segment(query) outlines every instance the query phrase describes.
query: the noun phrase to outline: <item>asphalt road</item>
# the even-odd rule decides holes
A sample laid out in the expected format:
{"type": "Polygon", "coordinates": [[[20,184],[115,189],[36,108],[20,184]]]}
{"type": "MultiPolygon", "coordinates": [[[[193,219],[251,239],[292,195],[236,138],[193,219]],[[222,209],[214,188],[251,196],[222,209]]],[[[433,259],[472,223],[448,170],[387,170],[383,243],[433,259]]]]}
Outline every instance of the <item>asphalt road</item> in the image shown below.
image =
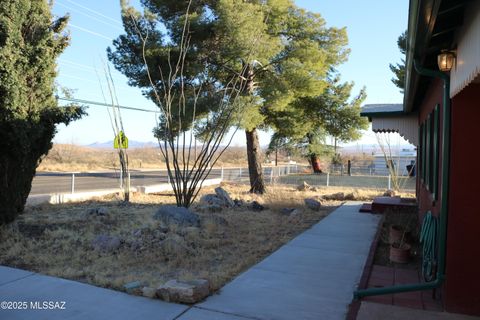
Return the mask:
{"type": "MultiPolygon", "coordinates": [[[[64,173],[38,172],[34,179],[32,185],[30,195],[60,193],[70,193],[72,186],[72,173],[64,173]]],[[[118,188],[120,184],[119,172],[109,171],[104,172],[75,173],[74,182],[74,191],[76,192],[97,190],[104,189],[118,188]]],[[[167,170],[153,170],[151,171],[131,171],[131,186],[145,186],[166,183],[168,182],[167,170]]],[[[239,181],[248,179],[248,168],[225,168],[223,175],[225,181],[239,181]]],[[[213,168],[208,178],[212,179],[221,177],[221,168],[213,168]]],[[[272,167],[264,167],[264,173],[266,177],[270,176],[272,167]]]]}

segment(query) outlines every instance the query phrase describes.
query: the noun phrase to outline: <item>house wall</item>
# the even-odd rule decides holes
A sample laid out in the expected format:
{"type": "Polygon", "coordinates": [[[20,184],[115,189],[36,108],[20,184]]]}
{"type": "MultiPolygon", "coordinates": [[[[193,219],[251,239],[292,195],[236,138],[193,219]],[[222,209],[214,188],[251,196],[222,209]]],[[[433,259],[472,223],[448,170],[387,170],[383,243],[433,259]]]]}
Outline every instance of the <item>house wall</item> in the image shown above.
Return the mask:
{"type": "MultiPolygon", "coordinates": [[[[451,134],[449,180],[449,203],[447,235],[446,272],[445,284],[441,290],[441,294],[446,311],[474,315],[480,315],[480,199],[479,195],[480,169],[476,167],[480,156],[480,144],[478,140],[480,136],[480,84],[472,83],[451,99],[451,134]]],[[[419,126],[423,123],[436,105],[440,103],[440,132],[442,132],[441,124],[443,120],[442,105],[442,80],[434,80],[426,93],[419,112],[419,126]]],[[[434,215],[439,216],[441,201],[441,193],[436,201],[421,180],[421,172],[417,176],[417,193],[419,204],[419,218],[423,220],[423,215],[430,210],[434,215]]],[[[443,163],[440,155],[438,170],[439,183],[438,187],[441,191],[442,182],[441,169],[443,163]]],[[[442,155],[442,140],[440,134],[439,141],[439,154],[442,155]]],[[[420,144],[417,154],[420,157],[423,146],[420,138],[420,144]]]]}
{"type": "MultiPolygon", "coordinates": [[[[442,100],[443,96],[443,82],[438,79],[434,79],[431,85],[427,91],[425,97],[419,110],[419,126],[426,121],[428,116],[434,109],[438,103],[440,106],[440,112],[439,131],[442,132],[443,110],[442,100]]],[[[440,210],[441,198],[441,194],[438,194],[436,201],[421,179],[421,162],[417,160],[417,195],[419,206],[420,222],[424,215],[427,211],[431,211],[433,215],[438,217],[440,210]]],[[[442,162],[442,157],[439,157],[438,169],[436,173],[438,177],[438,190],[441,190],[442,182],[441,172],[442,162]]],[[[420,143],[417,152],[417,157],[421,157],[423,145],[420,143]]],[[[442,150],[442,138],[439,134],[439,153],[441,156],[442,150]]]]}
{"type": "Polygon", "coordinates": [[[480,127],[480,85],[472,83],[456,95],[452,100],[451,152],[449,206],[447,241],[446,281],[444,293],[446,311],[453,312],[480,315],[480,199],[479,195],[480,169],[476,164],[480,158],[480,127]]]}

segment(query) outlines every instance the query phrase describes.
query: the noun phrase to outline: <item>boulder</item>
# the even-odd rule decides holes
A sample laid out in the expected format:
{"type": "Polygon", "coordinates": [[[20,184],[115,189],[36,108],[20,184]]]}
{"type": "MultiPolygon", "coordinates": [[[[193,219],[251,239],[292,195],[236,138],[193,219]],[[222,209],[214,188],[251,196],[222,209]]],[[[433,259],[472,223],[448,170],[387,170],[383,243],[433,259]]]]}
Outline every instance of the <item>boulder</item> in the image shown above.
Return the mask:
{"type": "Polygon", "coordinates": [[[202,279],[195,280],[186,281],[172,280],[169,281],[157,288],[156,293],[159,298],[168,302],[177,302],[182,303],[193,304],[198,302],[202,300],[208,296],[210,292],[209,284],[208,280],[202,279]]]}
{"type": "Polygon", "coordinates": [[[188,209],[183,207],[179,207],[172,205],[162,205],[153,216],[154,219],[161,221],[168,225],[171,224],[176,224],[182,226],[199,226],[200,219],[198,215],[192,212],[188,209]]]}
{"type": "Polygon", "coordinates": [[[205,194],[207,195],[203,195],[200,199],[200,203],[204,205],[205,206],[215,205],[220,207],[225,206],[225,202],[215,194],[205,194]]]}
{"type": "Polygon", "coordinates": [[[143,287],[142,290],[142,295],[145,297],[152,298],[156,298],[156,289],[151,287],[143,287]]]}
{"type": "Polygon", "coordinates": [[[92,244],[93,249],[106,253],[112,252],[120,248],[122,241],[119,237],[106,235],[98,235],[93,239],[92,244]]]}
{"type": "Polygon", "coordinates": [[[222,200],[224,203],[226,207],[231,207],[235,206],[235,204],[233,200],[231,198],[228,192],[226,191],[221,187],[217,187],[216,189],[215,187],[215,192],[218,198],[222,200]]]}
{"type": "Polygon", "coordinates": [[[295,217],[300,215],[301,214],[301,210],[297,209],[294,209],[289,215],[289,217],[295,217]]]}
{"type": "Polygon", "coordinates": [[[305,205],[310,209],[315,211],[319,211],[321,207],[321,203],[317,200],[312,198],[308,198],[304,200],[305,205]]]}
{"type": "Polygon", "coordinates": [[[245,205],[245,202],[241,199],[235,199],[234,202],[235,207],[241,207],[245,205]]]}
{"type": "Polygon", "coordinates": [[[328,194],[330,195],[325,195],[322,197],[326,200],[332,200],[343,201],[345,197],[345,194],[342,192],[337,192],[339,193],[328,194]]]}
{"type": "Polygon", "coordinates": [[[311,186],[309,184],[304,181],[303,182],[303,183],[298,186],[297,189],[299,191],[305,191],[310,190],[311,186]]]}
{"type": "Polygon", "coordinates": [[[356,197],[354,193],[349,193],[344,196],[344,200],[350,200],[348,201],[356,200],[356,197]]]}
{"type": "Polygon", "coordinates": [[[142,282],[138,281],[133,281],[135,282],[126,283],[123,287],[126,292],[132,294],[136,294],[141,292],[141,287],[143,286],[142,282]]]}

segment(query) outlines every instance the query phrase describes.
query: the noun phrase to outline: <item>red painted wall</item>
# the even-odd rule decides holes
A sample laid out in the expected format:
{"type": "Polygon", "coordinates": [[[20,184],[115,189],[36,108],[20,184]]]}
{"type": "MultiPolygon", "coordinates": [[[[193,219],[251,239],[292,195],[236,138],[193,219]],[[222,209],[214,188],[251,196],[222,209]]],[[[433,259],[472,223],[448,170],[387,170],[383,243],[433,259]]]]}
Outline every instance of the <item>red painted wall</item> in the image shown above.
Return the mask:
{"type": "Polygon", "coordinates": [[[444,290],[446,311],[453,312],[480,315],[480,174],[479,162],[480,158],[480,84],[471,84],[452,99],[452,120],[449,206],[447,241],[446,281],[444,290]]]}
{"type": "MultiPolygon", "coordinates": [[[[440,104],[440,119],[439,124],[440,128],[440,132],[442,132],[443,108],[442,104],[443,92],[443,81],[435,78],[425,94],[425,97],[419,110],[419,126],[426,121],[427,117],[434,109],[437,104],[440,104]]],[[[420,222],[424,215],[427,211],[431,211],[437,217],[440,211],[441,198],[441,194],[439,194],[438,198],[435,202],[432,195],[421,181],[421,165],[419,161],[419,164],[417,172],[417,195],[419,206],[420,222]]],[[[441,173],[442,157],[439,157],[439,162],[437,175],[438,177],[438,188],[441,189],[442,181],[441,173]]],[[[441,144],[442,139],[440,134],[439,139],[440,144],[438,148],[440,155],[442,151],[441,144]]],[[[422,145],[417,151],[417,157],[420,157],[422,145]]]]}

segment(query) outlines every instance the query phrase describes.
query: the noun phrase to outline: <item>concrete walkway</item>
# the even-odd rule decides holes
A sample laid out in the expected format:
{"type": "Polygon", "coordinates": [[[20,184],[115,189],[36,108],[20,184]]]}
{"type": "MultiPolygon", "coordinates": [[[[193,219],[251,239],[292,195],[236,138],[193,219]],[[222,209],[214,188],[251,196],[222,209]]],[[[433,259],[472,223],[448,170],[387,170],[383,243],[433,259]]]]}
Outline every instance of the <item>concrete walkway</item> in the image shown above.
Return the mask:
{"type": "Polygon", "coordinates": [[[357,212],[362,204],[349,202],[336,210],[310,229],[303,233],[262,261],[239,276],[223,288],[219,295],[212,296],[202,303],[195,306],[178,319],[194,320],[260,319],[264,320],[319,319],[345,319],[348,307],[361,276],[378,224],[380,216],[357,212]]]}
{"type": "Polygon", "coordinates": [[[219,294],[209,297],[205,302],[191,307],[133,296],[72,281],[40,275],[15,269],[0,267],[0,301],[27,301],[28,303],[38,301],[65,301],[65,310],[0,310],[0,319],[50,319],[86,319],[90,320],[107,319],[237,320],[254,319],[259,320],[306,319],[344,319],[354,291],[360,279],[380,217],[357,212],[361,204],[350,202],[336,210],[317,224],[297,237],[265,259],[236,278],[224,287],[219,294]]]}

